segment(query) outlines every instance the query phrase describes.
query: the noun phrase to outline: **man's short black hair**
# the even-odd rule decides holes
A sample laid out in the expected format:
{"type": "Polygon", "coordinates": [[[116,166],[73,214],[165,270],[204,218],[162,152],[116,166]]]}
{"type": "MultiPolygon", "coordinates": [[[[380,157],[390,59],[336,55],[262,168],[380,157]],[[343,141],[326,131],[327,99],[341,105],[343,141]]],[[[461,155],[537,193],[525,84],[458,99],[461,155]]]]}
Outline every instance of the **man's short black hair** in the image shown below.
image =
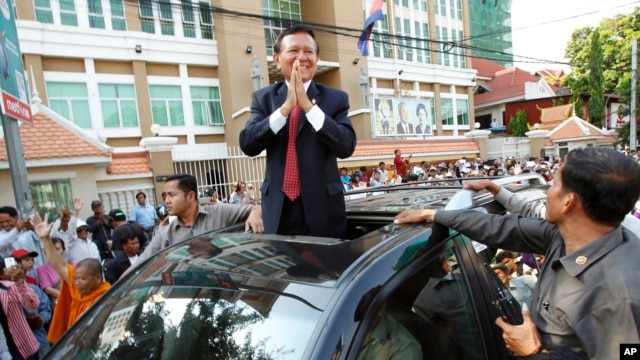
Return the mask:
{"type": "Polygon", "coordinates": [[[574,192],[581,198],[583,208],[585,213],[592,221],[610,226],[618,226],[634,206],[640,195],[640,166],[631,158],[611,148],[599,147],[588,147],[573,150],[569,152],[561,169],[561,178],[563,190],[574,192]]]}
{"type": "Polygon", "coordinates": [[[313,38],[316,48],[316,55],[319,55],[319,46],[312,29],[300,24],[296,24],[282,31],[276,40],[274,44],[273,49],[274,54],[280,54],[282,42],[285,36],[301,32],[305,32],[313,38]]]}
{"type": "MultiPolygon", "coordinates": [[[[123,224],[113,230],[112,237],[114,239],[118,239],[121,246],[127,245],[128,241],[136,237],[138,233],[134,228],[135,224],[123,224]]],[[[141,238],[137,240],[142,241],[141,238]]]]}
{"type": "Polygon", "coordinates": [[[515,259],[516,257],[513,252],[506,250],[504,250],[497,254],[495,258],[497,263],[503,263],[501,262],[505,259],[515,259]]]}
{"type": "Polygon", "coordinates": [[[177,174],[167,177],[166,182],[178,180],[178,188],[186,194],[192,191],[196,194],[196,198],[198,193],[197,188],[197,181],[195,177],[189,174],[177,174]]]}
{"type": "Polygon", "coordinates": [[[146,194],[143,192],[138,192],[135,196],[136,200],[138,197],[138,196],[143,195],[143,196],[146,200],[146,194]]]}
{"type": "Polygon", "coordinates": [[[18,216],[18,212],[16,208],[9,206],[2,206],[4,207],[0,207],[0,213],[3,213],[8,215],[11,217],[16,217],[18,216]]]}

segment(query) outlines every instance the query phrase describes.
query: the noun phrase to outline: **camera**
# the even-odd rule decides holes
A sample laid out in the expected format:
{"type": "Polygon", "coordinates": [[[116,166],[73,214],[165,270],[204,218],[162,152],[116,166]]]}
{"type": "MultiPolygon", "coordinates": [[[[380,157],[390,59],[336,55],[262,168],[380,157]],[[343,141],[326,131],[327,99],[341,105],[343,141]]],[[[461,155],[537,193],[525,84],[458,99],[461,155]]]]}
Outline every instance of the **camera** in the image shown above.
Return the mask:
{"type": "Polygon", "coordinates": [[[156,207],[156,213],[158,217],[161,221],[168,216],[168,211],[165,204],[162,204],[156,207]]]}

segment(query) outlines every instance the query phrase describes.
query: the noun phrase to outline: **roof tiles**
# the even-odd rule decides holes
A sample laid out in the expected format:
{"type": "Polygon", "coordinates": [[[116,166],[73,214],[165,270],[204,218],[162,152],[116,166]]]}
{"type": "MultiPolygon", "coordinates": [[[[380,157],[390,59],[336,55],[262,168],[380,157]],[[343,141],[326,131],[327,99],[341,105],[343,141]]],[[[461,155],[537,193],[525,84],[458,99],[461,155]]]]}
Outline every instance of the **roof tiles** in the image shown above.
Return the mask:
{"type": "MultiPolygon", "coordinates": [[[[96,156],[110,156],[109,152],[99,148],[78,136],[42,113],[37,113],[33,115],[34,126],[22,124],[19,128],[23,151],[24,160],[37,160],[63,158],[87,157],[96,156]]],[[[5,140],[3,137],[0,141],[0,161],[8,161],[5,140]]]]}
{"type": "Polygon", "coordinates": [[[525,82],[538,82],[539,78],[538,77],[516,67],[498,71],[495,73],[495,77],[491,80],[486,82],[486,86],[495,90],[496,91],[479,94],[474,96],[474,101],[475,105],[480,105],[516,97],[521,97],[525,95],[525,82]]]}
{"type": "Polygon", "coordinates": [[[128,153],[113,153],[111,162],[107,167],[107,173],[111,175],[119,175],[143,173],[150,172],[152,168],[152,164],[147,152],[132,152],[128,153]]]}

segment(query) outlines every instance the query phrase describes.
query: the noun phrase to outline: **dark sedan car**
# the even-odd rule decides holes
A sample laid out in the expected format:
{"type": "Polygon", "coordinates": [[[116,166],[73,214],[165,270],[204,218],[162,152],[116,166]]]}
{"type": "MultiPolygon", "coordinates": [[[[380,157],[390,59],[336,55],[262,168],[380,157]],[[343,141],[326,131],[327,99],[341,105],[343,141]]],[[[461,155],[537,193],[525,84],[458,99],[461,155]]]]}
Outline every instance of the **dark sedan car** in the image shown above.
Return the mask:
{"type": "MultiPolygon", "coordinates": [[[[398,226],[393,224],[394,215],[407,208],[471,207],[492,213],[501,213],[505,210],[484,192],[464,198],[459,186],[421,187],[400,186],[386,189],[385,193],[347,201],[349,239],[294,237],[246,233],[238,226],[202,235],[165,249],[124,277],[98,302],[90,308],[49,352],[47,359],[423,359],[502,359],[508,355],[500,331],[493,323],[498,313],[492,303],[497,295],[485,264],[496,252],[443,226],[430,223],[398,226]]],[[[544,201],[547,186],[541,178],[531,177],[527,185],[508,179],[505,186],[533,201],[544,201]]]]}

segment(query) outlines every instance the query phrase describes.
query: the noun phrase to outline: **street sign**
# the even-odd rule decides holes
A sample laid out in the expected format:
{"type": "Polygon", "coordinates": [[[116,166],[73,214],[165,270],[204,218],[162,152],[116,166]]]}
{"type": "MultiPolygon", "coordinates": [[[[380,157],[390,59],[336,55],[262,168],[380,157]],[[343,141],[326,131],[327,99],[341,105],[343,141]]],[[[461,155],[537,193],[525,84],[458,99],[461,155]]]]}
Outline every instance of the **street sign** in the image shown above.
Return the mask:
{"type": "Polygon", "coordinates": [[[0,0],[0,17],[2,17],[0,24],[0,89],[2,92],[2,98],[1,107],[3,113],[27,123],[33,125],[26,80],[24,74],[24,67],[19,46],[14,14],[9,0],[0,0]]]}

